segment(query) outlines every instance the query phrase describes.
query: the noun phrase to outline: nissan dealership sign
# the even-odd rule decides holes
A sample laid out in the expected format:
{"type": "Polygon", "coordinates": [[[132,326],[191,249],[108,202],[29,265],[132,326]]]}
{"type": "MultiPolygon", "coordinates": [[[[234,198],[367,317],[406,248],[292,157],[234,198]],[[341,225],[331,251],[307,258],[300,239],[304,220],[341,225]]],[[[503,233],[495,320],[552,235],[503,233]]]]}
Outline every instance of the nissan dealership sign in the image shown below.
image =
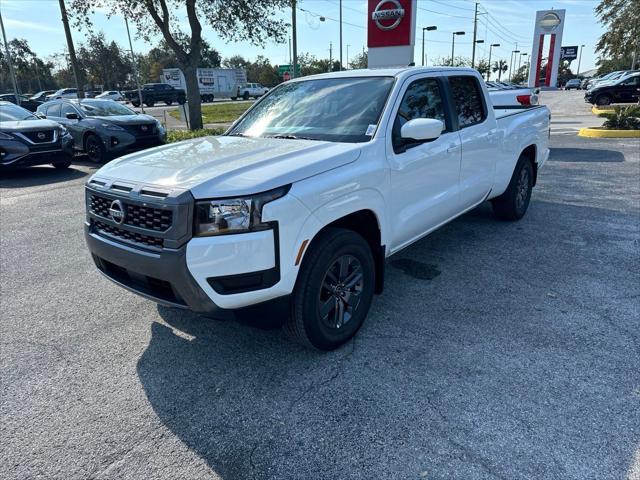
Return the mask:
{"type": "Polygon", "coordinates": [[[378,67],[405,66],[413,61],[413,41],[415,33],[416,0],[368,0],[368,29],[369,67],[378,67]]]}

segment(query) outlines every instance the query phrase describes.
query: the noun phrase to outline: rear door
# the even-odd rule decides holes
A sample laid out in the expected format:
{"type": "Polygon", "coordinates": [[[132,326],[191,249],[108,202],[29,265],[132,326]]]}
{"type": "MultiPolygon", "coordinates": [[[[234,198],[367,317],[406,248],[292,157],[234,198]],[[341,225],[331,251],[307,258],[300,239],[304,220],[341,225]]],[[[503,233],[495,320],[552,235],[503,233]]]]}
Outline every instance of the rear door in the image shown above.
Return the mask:
{"type": "Polygon", "coordinates": [[[456,214],[459,207],[458,187],[460,170],[460,141],[459,134],[454,128],[447,99],[443,77],[437,74],[432,74],[428,76],[414,77],[407,81],[399,96],[402,100],[395,106],[394,119],[388,135],[387,157],[390,168],[391,197],[390,214],[393,219],[394,228],[391,249],[395,251],[426,234],[456,214]],[[434,140],[418,144],[406,145],[400,137],[401,127],[408,121],[417,118],[433,118],[443,121],[444,129],[440,137],[434,140]]]}
{"type": "Polygon", "coordinates": [[[462,209],[466,209],[480,202],[488,196],[493,184],[496,149],[497,131],[496,123],[489,111],[490,105],[487,105],[479,80],[474,75],[454,75],[448,77],[448,81],[455,111],[457,125],[459,129],[462,152],[460,176],[460,200],[462,209]]]}
{"type": "Polygon", "coordinates": [[[629,103],[636,102],[640,94],[640,75],[638,76],[631,77],[622,81],[618,86],[614,87],[615,99],[620,102],[629,103]]]}

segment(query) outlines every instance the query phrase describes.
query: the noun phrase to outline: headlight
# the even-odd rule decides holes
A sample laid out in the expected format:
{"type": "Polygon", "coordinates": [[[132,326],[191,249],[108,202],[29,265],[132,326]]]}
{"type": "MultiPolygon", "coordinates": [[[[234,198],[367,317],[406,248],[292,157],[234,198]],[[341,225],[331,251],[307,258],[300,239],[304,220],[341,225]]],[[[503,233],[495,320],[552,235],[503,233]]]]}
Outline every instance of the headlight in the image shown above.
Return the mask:
{"type": "Polygon", "coordinates": [[[122,131],[125,129],[117,125],[108,123],[103,123],[100,125],[104,128],[108,130],[122,131]]]}
{"type": "Polygon", "coordinates": [[[197,202],[195,206],[194,236],[208,236],[264,230],[270,228],[269,224],[262,223],[262,210],[265,204],[282,197],[289,191],[289,185],[260,194],[248,197],[201,201],[197,202]]]}
{"type": "Polygon", "coordinates": [[[0,133],[0,139],[5,140],[13,140],[13,137],[11,135],[1,132],[0,133]]]}
{"type": "Polygon", "coordinates": [[[64,126],[60,125],[59,128],[59,132],[60,136],[64,136],[68,134],[68,131],[64,126]]]}

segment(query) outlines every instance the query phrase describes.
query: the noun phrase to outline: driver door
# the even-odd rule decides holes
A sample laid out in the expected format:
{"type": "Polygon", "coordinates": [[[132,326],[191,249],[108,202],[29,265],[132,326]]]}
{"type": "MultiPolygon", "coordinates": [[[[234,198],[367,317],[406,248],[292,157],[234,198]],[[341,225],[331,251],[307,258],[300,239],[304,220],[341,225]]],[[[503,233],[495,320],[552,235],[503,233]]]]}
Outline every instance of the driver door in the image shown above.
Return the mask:
{"type": "Polygon", "coordinates": [[[459,180],[461,164],[461,143],[458,131],[454,131],[445,95],[443,79],[437,75],[412,80],[401,95],[402,99],[397,108],[387,149],[387,156],[390,167],[391,207],[390,215],[393,227],[393,238],[390,251],[395,251],[416,240],[446,221],[456,214],[459,208],[459,180]],[[442,121],[444,126],[441,136],[435,140],[408,144],[400,137],[401,127],[408,121],[417,118],[434,118],[442,121]]]}

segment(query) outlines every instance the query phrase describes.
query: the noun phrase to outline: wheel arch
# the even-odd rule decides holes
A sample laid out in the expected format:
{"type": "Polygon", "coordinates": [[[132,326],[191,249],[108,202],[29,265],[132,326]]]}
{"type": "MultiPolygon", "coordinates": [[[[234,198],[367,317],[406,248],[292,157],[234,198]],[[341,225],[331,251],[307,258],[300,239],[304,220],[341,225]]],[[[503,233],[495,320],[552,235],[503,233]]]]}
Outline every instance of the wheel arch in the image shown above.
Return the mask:
{"type": "Polygon", "coordinates": [[[363,237],[370,246],[374,260],[375,270],[375,285],[374,292],[377,294],[382,293],[384,285],[384,267],[386,252],[386,247],[382,243],[381,223],[377,214],[372,209],[361,209],[347,214],[326,224],[316,232],[310,240],[305,250],[308,251],[309,247],[314,243],[322,232],[329,228],[341,228],[353,231],[363,237]]]}
{"type": "Polygon", "coordinates": [[[536,144],[531,144],[522,150],[519,158],[525,157],[531,162],[533,171],[533,186],[535,186],[537,182],[538,169],[537,156],[537,148],[536,144]]]}

